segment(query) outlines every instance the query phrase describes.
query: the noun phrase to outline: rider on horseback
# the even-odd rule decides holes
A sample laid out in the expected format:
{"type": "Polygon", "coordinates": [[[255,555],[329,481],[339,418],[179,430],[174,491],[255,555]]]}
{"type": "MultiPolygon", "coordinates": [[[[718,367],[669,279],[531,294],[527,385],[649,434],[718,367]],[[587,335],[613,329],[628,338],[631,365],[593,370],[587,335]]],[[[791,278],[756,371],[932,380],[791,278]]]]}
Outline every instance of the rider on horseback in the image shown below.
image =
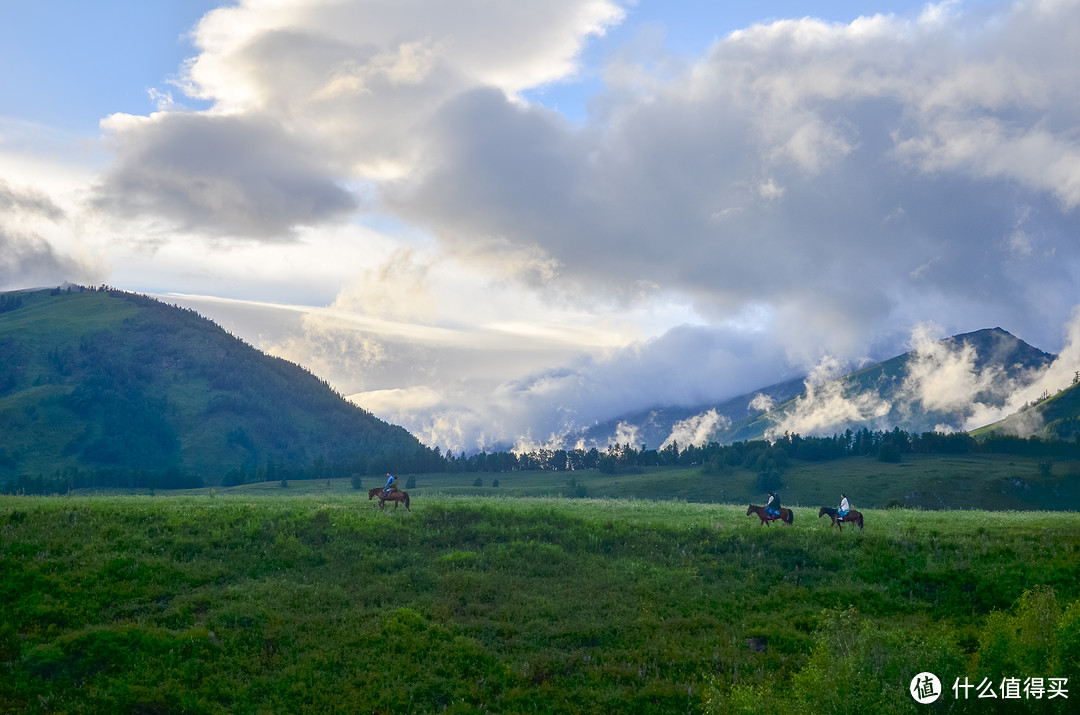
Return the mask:
{"type": "Polygon", "coordinates": [[[773,492],[769,492],[769,498],[765,506],[766,513],[769,517],[774,519],[780,517],[780,503],[777,495],[773,492]]]}
{"type": "Polygon", "coordinates": [[[848,499],[845,494],[841,493],[841,500],[839,508],[837,513],[838,519],[842,521],[846,517],[850,511],[850,505],[848,499]]]}
{"type": "Polygon", "coordinates": [[[385,486],[383,490],[383,496],[388,497],[396,488],[396,478],[389,473],[387,474],[388,479],[385,486]]]}

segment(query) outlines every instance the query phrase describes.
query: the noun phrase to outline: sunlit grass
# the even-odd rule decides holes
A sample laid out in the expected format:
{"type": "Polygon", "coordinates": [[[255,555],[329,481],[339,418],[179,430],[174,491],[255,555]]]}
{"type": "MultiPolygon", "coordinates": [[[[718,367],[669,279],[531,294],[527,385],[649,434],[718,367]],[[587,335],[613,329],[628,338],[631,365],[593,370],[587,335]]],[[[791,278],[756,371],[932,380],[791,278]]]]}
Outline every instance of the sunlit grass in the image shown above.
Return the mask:
{"type": "Polygon", "coordinates": [[[625,499],[429,493],[413,498],[412,511],[381,509],[364,492],[326,482],[162,496],[0,497],[0,594],[5,604],[0,630],[0,700],[18,711],[409,711],[684,712],[735,701],[746,688],[763,690],[762,709],[794,707],[777,684],[792,683],[837,613],[852,613],[857,628],[899,645],[933,633],[940,663],[972,663],[984,622],[993,611],[1009,612],[1027,588],[1051,587],[1063,608],[1080,597],[1080,516],[1074,513],[866,510],[866,530],[837,530],[813,508],[795,506],[795,526],[763,526],[740,505],[625,499]]]}

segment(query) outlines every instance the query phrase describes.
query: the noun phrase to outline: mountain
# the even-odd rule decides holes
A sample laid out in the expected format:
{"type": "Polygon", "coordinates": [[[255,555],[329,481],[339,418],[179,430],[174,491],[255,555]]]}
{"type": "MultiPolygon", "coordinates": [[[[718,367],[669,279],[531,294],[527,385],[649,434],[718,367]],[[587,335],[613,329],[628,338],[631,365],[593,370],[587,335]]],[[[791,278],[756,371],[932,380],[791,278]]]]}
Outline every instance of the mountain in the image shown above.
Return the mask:
{"type": "Polygon", "coordinates": [[[260,352],[194,312],[129,292],[74,288],[0,294],[0,486],[12,490],[55,480],[54,488],[86,486],[177,486],[294,477],[343,476],[418,468],[432,453],[403,428],[388,424],[349,402],[304,368],[260,352]]]}
{"type": "Polygon", "coordinates": [[[750,405],[760,394],[775,403],[782,403],[801,393],[804,388],[804,378],[798,377],[720,402],[692,407],[667,406],[631,413],[592,426],[582,431],[575,440],[601,449],[611,444],[629,442],[636,448],[642,443],[653,449],[658,448],[674,435],[679,444],[694,442],[694,435],[707,434],[714,437],[731,424],[740,422],[757,413],[750,405]]]}
{"type": "Polygon", "coordinates": [[[670,439],[695,434],[698,443],[704,440],[728,443],[791,433],[825,436],[851,429],[891,430],[895,427],[911,432],[963,430],[968,422],[1003,406],[1010,392],[1033,381],[1036,374],[1050,364],[1055,357],[1031,346],[998,327],[949,337],[845,375],[790,380],[725,401],[691,408],[665,408],[623,416],[585,432],[586,442],[601,446],[618,441],[617,436],[633,435],[653,449],[670,439]]]}
{"type": "Polygon", "coordinates": [[[1036,437],[1046,440],[1076,440],[1080,434],[1080,382],[1075,382],[1070,386],[1028,407],[1001,420],[972,431],[972,436],[980,438],[996,435],[1015,435],[1023,437],[1036,437]]]}

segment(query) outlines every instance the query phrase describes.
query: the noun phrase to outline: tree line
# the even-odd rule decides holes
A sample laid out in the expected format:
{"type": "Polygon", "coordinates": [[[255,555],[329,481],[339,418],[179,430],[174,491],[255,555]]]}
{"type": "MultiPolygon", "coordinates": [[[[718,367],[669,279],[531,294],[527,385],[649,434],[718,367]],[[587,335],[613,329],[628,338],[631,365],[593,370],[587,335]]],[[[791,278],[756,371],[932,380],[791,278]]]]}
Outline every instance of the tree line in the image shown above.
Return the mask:
{"type": "MultiPolygon", "coordinates": [[[[271,457],[259,466],[238,465],[225,473],[222,486],[233,486],[256,482],[346,478],[393,473],[501,473],[519,471],[573,471],[594,470],[611,475],[655,467],[700,467],[705,475],[722,476],[740,468],[757,473],[756,485],[764,491],[781,487],[783,474],[791,461],[828,461],[870,456],[884,462],[899,462],[906,455],[1006,454],[1047,459],[1080,459],[1080,440],[1068,441],[1000,435],[977,439],[966,433],[909,433],[896,427],[889,432],[863,429],[825,437],[786,434],[772,441],[761,439],[722,444],[715,442],[681,448],[675,441],[659,449],[637,448],[629,444],[612,444],[602,451],[596,448],[558,449],[541,448],[523,452],[502,451],[455,455],[437,448],[389,449],[348,459],[328,460],[320,457],[302,466],[271,457]]],[[[202,477],[174,465],[162,469],[68,468],[47,476],[20,476],[4,483],[4,493],[63,493],[80,488],[189,488],[205,486],[202,477]]],[[[8,455],[0,450],[0,464],[8,455]]]]}

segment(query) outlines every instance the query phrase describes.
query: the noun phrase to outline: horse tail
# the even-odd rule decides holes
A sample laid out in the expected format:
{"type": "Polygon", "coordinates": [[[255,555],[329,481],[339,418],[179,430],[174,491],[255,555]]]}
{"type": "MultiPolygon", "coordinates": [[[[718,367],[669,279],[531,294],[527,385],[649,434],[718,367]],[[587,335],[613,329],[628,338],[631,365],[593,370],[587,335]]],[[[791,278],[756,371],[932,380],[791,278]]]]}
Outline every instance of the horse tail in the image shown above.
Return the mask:
{"type": "Polygon", "coordinates": [[[793,510],[789,508],[788,513],[789,517],[786,523],[790,524],[788,525],[793,525],[794,517],[794,512],[793,510]]]}
{"type": "Polygon", "coordinates": [[[407,492],[403,492],[405,498],[404,499],[405,505],[408,510],[409,508],[410,502],[410,498],[407,492]]]}

